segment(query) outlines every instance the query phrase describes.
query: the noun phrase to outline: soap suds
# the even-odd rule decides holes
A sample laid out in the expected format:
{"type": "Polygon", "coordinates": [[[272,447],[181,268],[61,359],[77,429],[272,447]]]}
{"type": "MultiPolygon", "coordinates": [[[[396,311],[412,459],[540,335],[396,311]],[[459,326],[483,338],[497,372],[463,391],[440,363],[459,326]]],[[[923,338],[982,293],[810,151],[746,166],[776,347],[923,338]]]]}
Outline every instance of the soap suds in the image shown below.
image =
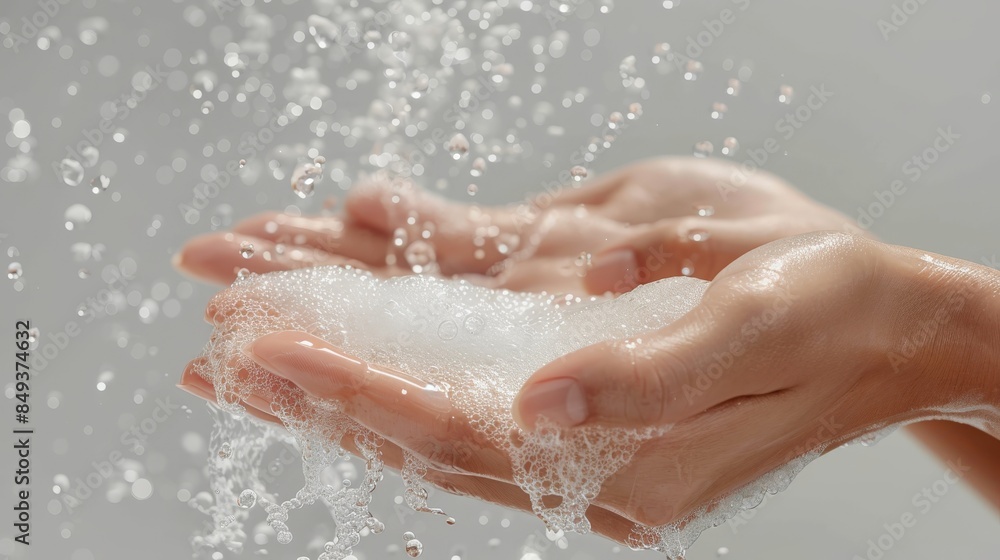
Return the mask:
{"type": "MultiPolygon", "coordinates": [[[[327,505],[337,525],[336,537],[329,542],[319,560],[339,560],[349,555],[364,533],[382,525],[367,509],[384,468],[377,451],[382,439],[344,415],[337,403],[316,399],[291,386],[272,396],[272,412],[284,422],[303,458],[304,485],[293,499],[275,503],[258,477],[263,449],[231,453],[229,459],[218,455],[224,444],[243,450],[285,443],[278,431],[247,420],[240,400],[269,388],[272,377],[240,352],[243,347],[264,334],[284,330],[306,331],[367,362],[401,370],[436,386],[446,386],[456,408],[466,414],[475,430],[510,456],[515,482],[530,496],[534,511],[551,530],[588,532],[591,528],[585,514],[605,479],[627,465],[642,442],[660,432],[586,427],[569,430],[542,429],[531,433],[518,430],[510,412],[513,399],[524,382],[540,367],[572,351],[605,340],[630,339],[673,322],[697,304],[708,283],[683,276],[648,284],[613,300],[491,290],[463,282],[415,275],[382,281],[363,271],[337,267],[319,267],[243,278],[213,299],[215,331],[194,371],[215,385],[219,404],[227,413],[218,416],[211,463],[218,504],[211,511],[217,528],[200,545],[229,544],[239,540],[239,495],[246,489],[254,492],[280,542],[290,542],[289,512],[320,500],[327,505]],[[355,486],[328,482],[321,473],[348,455],[341,445],[344,437],[351,437],[367,467],[362,481],[355,486]],[[545,506],[544,496],[560,496],[555,505],[545,506]]],[[[780,492],[817,452],[794,461],[681,522],[666,527],[636,527],[631,544],[638,548],[653,548],[679,558],[703,530],[721,523],[741,510],[756,506],[766,493],[780,492]]],[[[432,511],[421,484],[424,460],[409,454],[404,469],[407,505],[421,511],[432,511]]]]}

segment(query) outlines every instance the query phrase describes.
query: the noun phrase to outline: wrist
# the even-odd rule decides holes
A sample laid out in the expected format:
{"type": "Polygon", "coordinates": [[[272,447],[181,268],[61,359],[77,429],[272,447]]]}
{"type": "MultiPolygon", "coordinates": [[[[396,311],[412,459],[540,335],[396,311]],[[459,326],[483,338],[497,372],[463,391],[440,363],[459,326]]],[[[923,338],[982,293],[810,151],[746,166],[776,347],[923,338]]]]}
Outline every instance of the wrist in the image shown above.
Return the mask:
{"type": "Polygon", "coordinates": [[[894,308],[885,316],[888,330],[888,375],[896,379],[896,389],[916,392],[914,405],[918,416],[943,416],[961,422],[973,424],[1000,438],[1000,272],[969,262],[913,249],[884,245],[886,284],[892,292],[889,298],[894,308]]]}

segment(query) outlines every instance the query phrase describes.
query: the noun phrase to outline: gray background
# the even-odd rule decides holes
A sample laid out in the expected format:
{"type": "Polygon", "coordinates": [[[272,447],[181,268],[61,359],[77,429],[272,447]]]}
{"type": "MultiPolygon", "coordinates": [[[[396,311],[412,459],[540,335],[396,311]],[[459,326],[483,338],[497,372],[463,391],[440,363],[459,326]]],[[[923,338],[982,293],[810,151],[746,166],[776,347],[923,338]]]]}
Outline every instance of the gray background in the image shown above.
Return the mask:
{"type": "MultiPolygon", "coordinates": [[[[0,557],[59,559],[188,557],[190,534],[206,520],[178,498],[178,490],[206,490],[202,473],[210,425],[205,406],[173,388],[184,363],[196,354],[209,332],[200,312],[215,288],[187,281],[171,269],[169,258],[187,238],[212,229],[212,215],[224,223],[229,204],[234,218],[296,203],[285,181],[264,177],[227,188],[194,225],[185,222],[176,206],[187,201],[205,163],[223,166],[236,155],[219,151],[217,142],[257,129],[249,119],[233,116],[221,102],[211,115],[201,115],[186,82],[160,86],[116,124],[128,130],[126,142],[103,141],[99,169],[113,178],[108,192],[92,196],[88,184],[68,188],[49,167],[101,119],[101,105],[131,91],[131,76],[175,48],[183,55],[178,70],[190,77],[196,69],[187,60],[200,48],[208,55],[204,66],[224,75],[221,53],[229,33],[241,36],[238,13],[218,17],[206,3],[197,1],[119,2],[95,0],[63,6],[51,20],[63,36],[49,48],[0,49],[0,108],[4,115],[19,107],[31,123],[30,156],[38,167],[25,182],[0,184],[0,250],[6,260],[23,263],[24,277],[0,286],[5,336],[12,337],[14,318],[29,318],[41,331],[41,346],[72,320],[83,327],[33,381],[33,546],[11,549],[8,507],[0,517],[0,557]],[[73,487],[113,451],[124,453],[134,474],[117,472],[72,513],[52,490],[62,473],[73,487]],[[76,309],[103,289],[101,270],[121,263],[133,276],[116,307],[85,324],[76,309]],[[120,436],[153,414],[156,398],[187,405],[156,426],[140,456],[120,436]],[[109,28],[92,47],[79,41],[78,21],[98,15],[108,19],[109,28]],[[66,207],[82,201],[94,212],[92,222],[68,232],[63,225],[66,207]],[[76,262],[70,246],[82,242],[106,245],[100,261],[76,262]],[[130,494],[135,477],[152,483],[152,496],[140,501],[130,494]],[[116,56],[119,69],[106,78],[98,74],[98,61],[107,54],[116,56]],[[156,300],[160,311],[150,323],[139,318],[144,299],[156,300]],[[103,371],[115,372],[105,391],[95,389],[103,371]],[[80,84],[77,96],[66,93],[72,81],[80,84]],[[206,143],[217,148],[211,157],[202,155],[206,143]],[[201,122],[198,134],[188,132],[192,120],[201,122]]],[[[592,167],[601,172],[645,156],[689,153],[694,141],[737,136],[744,148],[759,147],[789,108],[775,102],[779,84],[790,84],[800,93],[822,84],[836,94],[765,165],[812,196],[853,216],[903,174],[903,164],[931,144],[939,127],[950,127],[961,139],[873,224],[874,232],[889,241],[997,266],[1000,196],[995,186],[997,112],[1000,96],[996,3],[929,0],[886,40],[876,22],[891,17],[893,2],[683,1],[669,11],[658,2],[619,2],[609,15],[598,14],[584,1],[564,26],[572,35],[570,52],[547,72],[550,103],[582,84],[592,89],[585,111],[558,116],[567,133],[559,139],[526,134],[536,146],[523,163],[498,166],[480,181],[479,202],[511,202],[553,179],[568,155],[594,132],[587,115],[621,109],[626,99],[616,83],[618,62],[631,53],[646,61],[652,44],[667,41],[680,49],[726,7],[736,11],[736,20],[698,56],[707,69],[696,84],[646,70],[650,93],[644,113],[592,167]],[[723,122],[708,118],[710,102],[722,100],[725,80],[745,65],[754,71],[723,122]],[[588,63],[580,61],[582,30],[594,28],[602,35],[588,63]]],[[[924,515],[911,503],[912,496],[941,478],[944,468],[907,436],[897,433],[873,448],[845,448],[811,465],[786,493],[770,500],[743,523],[710,530],[690,552],[689,558],[712,558],[720,545],[730,548],[730,558],[854,558],[907,511],[919,520],[883,557],[988,559],[1000,557],[1000,519],[965,486],[956,486],[924,515]]],[[[538,530],[531,518],[467,500],[440,498],[461,525],[446,528],[439,520],[386,511],[387,534],[363,542],[358,558],[406,557],[387,549],[403,530],[416,530],[425,543],[424,558],[440,559],[469,550],[462,558],[520,558],[522,545],[538,530]]],[[[274,28],[273,53],[280,53],[314,7],[310,2],[257,2],[256,10],[283,18],[274,28]]],[[[593,537],[574,537],[565,552],[553,543],[542,557],[581,559],[642,556],[593,537]]],[[[310,144],[330,158],[338,153],[338,144],[309,141],[306,120],[284,131],[274,144],[310,144]]],[[[3,1],[0,18],[16,25],[40,9],[34,2],[3,1]]],[[[17,153],[9,122],[0,118],[0,168],[17,153]]],[[[368,104],[334,90],[335,121],[368,104]]],[[[285,548],[275,544],[271,534],[270,556],[288,558],[306,554],[306,537],[285,548]]],[[[280,101],[285,73],[262,69],[259,75],[275,84],[280,101]]],[[[540,33],[551,33],[544,21],[511,14],[540,33]]],[[[0,463],[9,489],[10,446],[4,443],[0,463]]],[[[3,426],[12,426],[13,401],[4,399],[3,426]]],[[[512,60],[520,75],[531,75],[530,61],[512,60]]],[[[322,196],[300,203],[304,211],[318,211],[322,196]]],[[[446,190],[450,196],[467,197],[456,181],[446,190]]],[[[327,69],[321,78],[332,83],[337,74],[327,69]]],[[[298,531],[305,536],[322,516],[298,531]]]]}

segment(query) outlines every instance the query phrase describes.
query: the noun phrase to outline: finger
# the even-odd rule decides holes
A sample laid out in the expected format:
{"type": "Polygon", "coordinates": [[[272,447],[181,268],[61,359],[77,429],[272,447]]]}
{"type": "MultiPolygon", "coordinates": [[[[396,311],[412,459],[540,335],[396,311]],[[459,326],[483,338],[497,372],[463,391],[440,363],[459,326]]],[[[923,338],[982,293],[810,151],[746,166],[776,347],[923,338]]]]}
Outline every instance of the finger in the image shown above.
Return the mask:
{"type": "MultiPolygon", "coordinates": [[[[453,494],[476,497],[502,506],[532,513],[532,506],[529,498],[520,487],[504,482],[482,477],[449,473],[429,468],[424,478],[427,482],[453,494]]],[[[622,516],[592,505],[587,512],[594,531],[619,542],[625,542],[635,524],[622,516]]],[[[194,365],[200,360],[194,360],[186,367],[178,387],[196,396],[212,402],[217,402],[214,386],[196,373],[194,365]]],[[[386,441],[379,447],[380,459],[390,468],[402,470],[404,461],[404,450],[390,441],[386,441]]],[[[281,426],[282,421],[270,413],[270,406],[263,393],[255,399],[247,399],[247,412],[256,417],[281,426]]],[[[348,432],[340,442],[343,447],[356,456],[362,456],[352,434],[348,432]]]]}
{"type": "Polygon", "coordinates": [[[649,225],[637,226],[623,239],[598,251],[592,259],[592,265],[585,278],[584,285],[591,293],[625,293],[639,285],[674,276],[691,276],[710,280],[730,263],[750,250],[783,236],[787,226],[776,217],[766,217],[750,220],[724,220],[709,218],[687,217],[676,219],[665,219],[649,225]]]}
{"type": "Polygon", "coordinates": [[[482,273],[517,250],[526,240],[522,240],[520,233],[527,228],[513,208],[486,208],[454,202],[419,189],[408,183],[401,186],[378,182],[362,185],[349,193],[344,205],[351,220],[385,235],[395,236],[397,230],[402,229],[411,242],[428,233],[427,241],[435,250],[437,264],[442,274],[482,273]]]}
{"type": "Polygon", "coordinates": [[[446,392],[405,373],[369,364],[350,356],[323,340],[303,332],[285,331],[259,337],[243,351],[263,368],[290,381],[307,393],[319,398],[341,401],[346,413],[356,421],[403,447],[421,456],[436,468],[467,472],[502,480],[511,480],[512,476],[508,457],[472,428],[462,412],[454,408],[446,392]]]}
{"type": "Polygon", "coordinates": [[[358,268],[368,268],[363,263],[344,257],[333,255],[317,249],[291,246],[279,248],[272,242],[262,239],[228,233],[213,233],[197,237],[185,244],[174,260],[176,267],[194,277],[207,281],[222,284],[231,284],[236,277],[239,270],[245,268],[251,272],[262,273],[324,265],[354,266],[358,268]],[[254,251],[250,255],[245,247],[244,242],[252,245],[254,251]]]}
{"type": "Polygon", "coordinates": [[[237,224],[232,230],[236,233],[289,246],[311,247],[333,255],[337,255],[377,266],[385,265],[386,257],[390,247],[390,240],[388,236],[357,224],[349,223],[338,217],[315,217],[293,216],[285,213],[269,212],[251,217],[237,224]]]}
{"type": "MultiPolygon", "coordinates": [[[[195,360],[189,363],[182,374],[181,382],[176,386],[179,388],[193,395],[217,404],[217,396],[213,385],[195,372],[195,364],[200,360],[195,360]]],[[[246,408],[248,413],[262,420],[282,426],[282,422],[277,417],[270,413],[269,408],[263,409],[258,406],[252,405],[246,408]]]]}
{"type": "MultiPolygon", "coordinates": [[[[789,351],[768,339],[767,328],[760,328],[761,310],[730,305],[713,308],[706,298],[699,306],[667,327],[632,340],[603,342],[574,352],[543,367],[524,384],[513,405],[514,417],[523,428],[532,429],[541,417],[562,426],[597,425],[637,428],[668,425],[688,418],[735,397],[768,393],[787,387],[785,377],[773,369],[773,364],[782,364],[781,353],[789,351]],[[772,364],[771,371],[753,371],[760,365],[772,364]]],[[[772,319],[779,322],[789,303],[776,301],[772,319]]]]}

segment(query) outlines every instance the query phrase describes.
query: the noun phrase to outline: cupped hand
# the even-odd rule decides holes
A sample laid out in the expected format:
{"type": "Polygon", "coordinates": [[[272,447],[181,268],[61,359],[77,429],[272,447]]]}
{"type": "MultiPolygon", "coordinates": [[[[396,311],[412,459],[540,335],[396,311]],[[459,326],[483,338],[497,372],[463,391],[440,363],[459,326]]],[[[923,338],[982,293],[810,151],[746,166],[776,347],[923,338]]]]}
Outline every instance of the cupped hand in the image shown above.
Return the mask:
{"type": "MultiPolygon", "coordinates": [[[[528,381],[515,404],[514,416],[524,429],[532,429],[540,417],[569,429],[584,424],[632,427],[670,427],[663,436],[645,442],[627,467],[607,480],[594,503],[594,530],[622,541],[633,521],[653,527],[676,521],[805,453],[825,451],[886,426],[945,413],[955,402],[972,403],[978,388],[929,368],[931,348],[894,367],[890,353],[908,328],[941,307],[959,315],[963,294],[952,289],[926,260],[900,257],[900,250],[858,236],[824,232],[772,243],[737,260],[713,281],[699,306],[673,324],[634,340],[608,342],[580,350],[543,368],[528,381]]],[[[391,441],[390,456],[404,449],[420,455],[433,466],[432,484],[527,509],[527,499],[513,483],[509,459],[478,434],[445,396],[415,377],[358,360],[308,333],[280,332],[261,337],[245,351],[260,366],[311,395],[344,403],[346,414],[391,441]],[[469,476],[491,490],[467,489],[469,476]]],[[[956,349],[965,335],[942,331],[956,349]]]]}
{"type": "Polygon", "coordinates": [[[622,293],[639,284],[685,274],[710,280],[730,262],[751,249],[783,237],[817,230],[858,230],[847,217],[805,197],[781,179],[760,170],[749,174],[725,161],[690,158],[660,158],[633,164],[598,178],[585,186],[541,194],[521,204],[501,207],[483,207],[446,200],[405,182],[370,181],[348,194],[343,215],[306,217],[277,213],[259,214],[237,225],[232,232],[207,234],[189,242],[177,257],[178,266],[194,276],[224,284],[230,283],[242,267],[256,273],[328,264],[354,265],[384,277],[421,272],[460,277],[495,288],[558,293],[622,293]],[[255,247],[251,257],[242,249],[247,242],[255,247]]]}

